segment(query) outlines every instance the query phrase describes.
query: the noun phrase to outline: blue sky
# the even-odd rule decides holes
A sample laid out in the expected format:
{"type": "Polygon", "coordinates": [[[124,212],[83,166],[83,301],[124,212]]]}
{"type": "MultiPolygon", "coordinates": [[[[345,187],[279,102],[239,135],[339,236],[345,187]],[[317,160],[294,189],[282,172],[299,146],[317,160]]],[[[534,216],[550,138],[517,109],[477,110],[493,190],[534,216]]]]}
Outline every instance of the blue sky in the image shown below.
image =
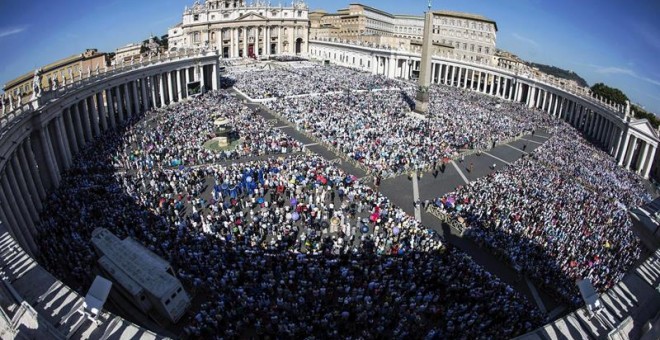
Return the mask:
{"type": "MultiPolygon", "coordinates": [[[[622,89],[633,100],[653,112],[660,113],[660,0],[621,1],[567,0],[435,0],[433,10],[453,10],[480,14],[497,21],[499,30],[497,41],[498,47],[512,52],[527,60],[553,65],[575,71],[590,83],[601,82],[622,89]]],[[[179,22],[184,6],[192,4],[193,0],[144,0],[138,1],[118,0],[96,1],[69,0],[65,1],[39,0],[25,1],[5,0],[0,2],[0,83],[4,83],[35,68],[82,51],[87,48],[97,48],[102,51],[109,51],[132,42],[142,41],[152,33],[156,35],[166,34],[167,28],[179,22]]],[[[426,8],[427,0],[364,0],[360,2],[396,14],[421,14],[426,8]]],[[[331,12],[348,5],[349,1],[308,0],[311,9],[324,9],[331,12]]],[[[279,0],[270,0],[275,5],[279,0]]]]}

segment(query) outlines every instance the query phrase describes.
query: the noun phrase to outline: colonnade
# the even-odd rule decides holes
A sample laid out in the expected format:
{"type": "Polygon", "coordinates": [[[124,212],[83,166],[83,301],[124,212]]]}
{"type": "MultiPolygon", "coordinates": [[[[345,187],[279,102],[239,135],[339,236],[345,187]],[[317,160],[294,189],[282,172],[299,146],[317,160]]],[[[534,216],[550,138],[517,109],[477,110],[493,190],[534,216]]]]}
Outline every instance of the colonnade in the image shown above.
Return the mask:
{"type": "Polygon", "coordinates": [[[183,100],[194,94],[189,92],[186,84],[199,81],[202,89],[217,89],[219,84],[217,56],[205,65],[189,61],[186,66],[169,68],[162,65],[146,70],[139,69],[130,71],[125,75],[84,87],[42,107],[39,111],[22,119],[13,126],[6,127],[0,146],[0,163],[2,167],[0,174],[0,218],[12,236],[32,257],[40,251],[34,241],[44,202],[48,199],[47,195],[59,186],[62,173],[71,167],[77,154],[98,138],[102,138],[108,131],[117,129],[134,117],[155,108],[161,108],[183,100]]]}
{"type": "MultiPolygon", "coordinates": [[[[614,108],[594,99],[580,96],[553,85],[544,83],[513,71],[488,65],[442,58],[434,55],[431,66],[431,83],[462,88],[492,96],[500,100],[515,101],[544,112],[557,119],[563,119],[582,132],[588,138],[617,160],[618,165],[633,171],[648,179],[660,139],[657,133],[646,120],[636,120],[621,108],[614,108]]],[[[329,60],[337,64],[389,77],[410,80],[420,71],[421,61],[420,55],[406,51],[396,50],[344,42],[315,40],[310,43],[310,58],[329,60]]]]}

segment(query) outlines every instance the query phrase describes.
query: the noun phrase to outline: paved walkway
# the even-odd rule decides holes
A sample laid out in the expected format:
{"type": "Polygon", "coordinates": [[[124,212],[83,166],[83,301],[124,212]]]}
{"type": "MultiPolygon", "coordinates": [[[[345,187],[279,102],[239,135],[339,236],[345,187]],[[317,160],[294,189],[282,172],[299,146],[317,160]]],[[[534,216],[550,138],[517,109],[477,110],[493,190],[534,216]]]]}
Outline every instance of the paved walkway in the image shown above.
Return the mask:
{"type": "MultiPolygon", "coordinates": [[[[405,175],[383,180],[379,190],[396,205],[400,207],[407,213],[421,220],[427,228],[434,229],[444,237],[447,242],[467,253],[477,263],[527,297],[530,302],[535,302],[540,310],[547,311],[556,310],[562,307],[559,302],[551,298],[542,291],[538,291],[535,287],[508,265],[503,263],[490,253],[468,239],[461,236],[459,231],[453,229],[447,224],[422,209],[415,209],[415,199],[430,200],[453,191],[458,187],[474,181],[495,171],[493,167],[500,169],[514,162],[526,154],[531,153],[551,137],[548,131],[542,130],[532,134],[526,135],[519,139],[496,147],[480,155],[475,154],[466,156],[463,162],[455,161],[451,162],[452,166],[446,166],[444,171],[435,176],[430,172],[423,173],[415,189],[415,182],[405,175]]],[[[336,160],[339,167],[345,171],[361,178],[367,175],[365,171],[344,160],[337,154],[297,130],[294,125],[270,111],[262,105],[255,103],[240,93],[235,92],[237,96],[247,100],[246,104],[267,120],[274,120],[276,126],[304,145],[311,151],[318,154],[328,160],[336,160]]]]}

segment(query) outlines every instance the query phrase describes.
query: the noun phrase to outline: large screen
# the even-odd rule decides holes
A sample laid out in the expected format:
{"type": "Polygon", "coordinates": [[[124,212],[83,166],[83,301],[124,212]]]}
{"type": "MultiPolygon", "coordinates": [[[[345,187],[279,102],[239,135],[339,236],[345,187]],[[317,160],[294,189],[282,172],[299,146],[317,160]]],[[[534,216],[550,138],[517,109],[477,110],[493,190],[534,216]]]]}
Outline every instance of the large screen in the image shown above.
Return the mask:
{"type": "Polygon", "coordinates": [[[202,91],[201,90],[201,85],[200,81],[194,81],[196,82],[191,82],[187,84],[187,88],[188,94],[189,96],[193,96],[200,95],[202,91]]]}

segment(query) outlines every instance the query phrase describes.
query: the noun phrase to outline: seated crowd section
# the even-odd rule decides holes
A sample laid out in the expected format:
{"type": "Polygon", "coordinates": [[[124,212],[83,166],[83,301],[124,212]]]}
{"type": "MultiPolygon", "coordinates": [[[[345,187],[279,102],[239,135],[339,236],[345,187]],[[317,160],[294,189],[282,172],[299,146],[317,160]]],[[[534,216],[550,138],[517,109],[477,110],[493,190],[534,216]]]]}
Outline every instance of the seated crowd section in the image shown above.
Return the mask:
{"type": "MultiPolygon", "coordinates": [[[[267,336],[301,338],[306,336],[356,338],[511,338],[540,327],[547,317],[519,293],[401,209],[368,184],[342,170],[338,165],[314,154],[236,98],[230,90],[218,90],[167,108],[138,116],[83,150],[63,176],[60,188],[50,195],[39,227],[40,263],[78,292],[85,292],[94,276],[97,258],[90,243],[91,231],[103,226],[121,238],[130,236],[170,262],[193,298],[193,305],[181,324],[183,335],[195,338],[267,336]],[[203,145],[215,136],[214,120],[223,119],[241,138],[233,149],[213,151],[203,145]]],[[[466,221],[469,237],[529,275],[537,283],[572,303],[577,302],[573,279],[590,277],[600,291],[616,283],[640,255],[639,242],[632,233],[626,211],[645,200],[639,178],[617,167],[612,159],[586,142],[573,129],[535,110],[458,89],[434,85],[431,90],[431,116],[423,120],[409,114],[413,96],[411,84],[338,67],[307,66],[298,68],[230,72],[231,84],[251,98],[274,97],[264,105],[306,132],[331,145],[371,170],[390,176],[428,167],[434,162],[458,156],[462,149],[481,149],[542,127],[554,127],[554,136],[530,155],[509,166],[433,201],[435,208],[466,221]]]]}
{"type": "Polygon", "coordinates": [[[631,230],[632,224],[627,211],[643,204],[648,199],[639,177],[618,167],[615,160],[592,146],[572,128],[562,124],[550,139],[528,156],[503,169],[437,199],[432,203],[442,211],[466,222],[468,236],[494,252],[532,278],[537,284],[575,306],[582,302],[574,280],[589,278],[599,291],[603,292],[618,282],[640,257],[641,246],[638,238],[631,230]]]}

